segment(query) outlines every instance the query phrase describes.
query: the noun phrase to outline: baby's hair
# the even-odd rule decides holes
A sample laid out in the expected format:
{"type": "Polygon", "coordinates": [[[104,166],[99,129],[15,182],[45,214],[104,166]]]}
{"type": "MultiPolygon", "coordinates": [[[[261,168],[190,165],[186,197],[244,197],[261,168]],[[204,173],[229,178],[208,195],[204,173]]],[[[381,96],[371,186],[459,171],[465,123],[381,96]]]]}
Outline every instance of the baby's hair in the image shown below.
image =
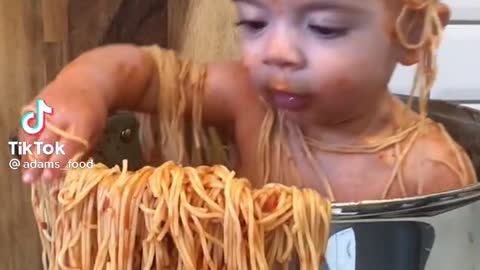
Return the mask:
{"type": "Polygon", "coordinates": [[[418,95],[419,99],[419,110],[421,118],[426,118],[428,109],[428,101],[432,87],[435,81],[437,73],[437,50],[442,37],[443,27],[437,8],[439,0],[402,0],[404,3],[401,11],[396,23],[396,34],[401,45],[407,49],[413,50],[417,50],[419,58],[413,85],[408,103],[411,108],[413,95],[418,95]],[[408,36],[412,24],[406,21],[412,17],[408,16],[410,12],[419,12],[423,14],[423,22],[420,31],[421,35],[417,43],[409,42],[408,36]]]}

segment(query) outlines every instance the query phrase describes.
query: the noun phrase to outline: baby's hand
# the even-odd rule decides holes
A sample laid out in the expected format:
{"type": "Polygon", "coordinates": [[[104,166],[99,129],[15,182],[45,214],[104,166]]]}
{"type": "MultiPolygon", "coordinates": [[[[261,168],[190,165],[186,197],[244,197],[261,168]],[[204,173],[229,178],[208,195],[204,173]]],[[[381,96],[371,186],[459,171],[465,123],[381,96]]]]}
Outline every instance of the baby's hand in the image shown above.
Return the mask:
{"type": "Polygon", "coordinates": [[[38,180],[50,180],[58,178],[71,160],[80,157],[85,158],[103,131],[108,113],[107,105],[99,90],[89,87],[77,78],[62,78],[51,83],[31,102],[23,109],[22,118],[26,118],[25,113],[33,111],[35,115],[30,113],[30,117],[37,120],[28,121],[26,131],[24,122],[21,127],[18,138],[27,147],[31,144],[30,151],[19,149],[22,161],[23,182],[32,183],[38,180]],[[34,128],[37,121],[41,123],[42,114],[45,119],[42,130],[36,134],[34,128]],[[52,145],[55,149],[50,148],[44,145],[52,145]],[[53,109],[53,113],[49,113],[49,107],[53,109]],[[41,105],[43,101],[48,107],[41,105]],[[40,117],[35,113],[40,111],[40,117]],[[39,148],[46,150],[38,152],[39,148]],[[36,147],[42,144],[43,147],[36,147]]]}

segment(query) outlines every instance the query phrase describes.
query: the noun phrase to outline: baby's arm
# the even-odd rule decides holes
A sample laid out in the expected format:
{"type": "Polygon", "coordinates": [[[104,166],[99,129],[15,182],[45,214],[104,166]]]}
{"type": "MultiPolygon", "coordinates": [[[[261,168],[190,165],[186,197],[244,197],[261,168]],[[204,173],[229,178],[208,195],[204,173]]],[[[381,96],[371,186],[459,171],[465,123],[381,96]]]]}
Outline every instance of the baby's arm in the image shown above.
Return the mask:
{"type": "MultiPolygon", "coordinates": [[[[156,97],[158,93],[157,84],[162,78],[158,73],[153,59],[143,50],[138,47],[127,45],[111,45],[86,52],[69,65],[58,75],[56,79],[44,88],[36,98],[43,98],[48,105],[54,108],[56,113],[48,118],[49,123],[78,137],[84,138],[92,148],[97,140],[103,131],[108,113],[117,110],[127,110],[148,113],[156,113],[156,97]]],[[[204,96],[204,119],[219,126],[232,123],[235,104],[231,98],[230,93],[235,92],[232,88],[235,84],[224,79],[224,74],[229,74],[237,64],[223,64],[208,66],[208,74],[204,96]]],[[[20,140],[30,143],[37,141],[52,143],[59,140],[64,146],[65,155],[36,156],[36,161],[42,162],[47,161],[59,163],[61,168],[65,167],[68,161],[78,153],[92,151],[84,146],[61,136],[47,128],[39,134],[31,135],[20,132],[20,140]]],[[[23,172],[23,180],[28,183],[39,179],[42,173],[45,179],[55,178],[61,171],[57,169],[31,169],[23,172]]],[[[28,106],[35,109],[35,99],[28,106]]],[[[187,110],[192,105],[187,103],[187,110]]],[[[23,161],[27,161],[27,157],[23,157],[23,161]]]]}
{"type": "Polygon", "coordinates": [[[456,143],[452,144],[451,138],[443,132],[439,126],[435,125],[427,125],[425,131],[420,135],[407,156],[404,167],[406,185],[408,190],[408,195],[422,195],[443,192],[464,187],[476,182],[476,176],[471,161],[464,150],[456,143]]]}
{"type": "MultiPolygon", "coordinates": [[[[110,111],[119,110],[129,110],[138,112],[155,113],[157,109],[158,84],[161,79],[154,61],[151,56],[139,47],[128,45],[111,45],[92,50],[82,55],[64,69],[56,80],[58,84],[67,85],[76,80],[80,80],[85,84],[91,84],[100,95],[110,111]]],[[[223,91],[227,88],[236,85],[225,78],[233,78],[231,71],[238,69],[238,65],[234,63],[219,63],[207,65],[208,73],[204,95],[205,120],[217,124],[222,124],[232,120],[229,104],[231,100],[229,94],[233,91],[223,91]]],[[[191,104],[187,104],[187,111],[191,108],[191,104]]]]}
{"type": "MultiPolygon", "coordinates": [[[[221,131],[223,135],[234,136],[234,132],[236,116],[239,111],[237,108],[245,108],[246,106],[241,107],[247,99],[246,94],[245,70],[238,62],[228,62],[224,63],[212,63],[205,66],[207,74],[203,89],[197,89],[198,79],[186,79],[182,76],[179,81],[171,80],[164,85],[161,83],[162,72],[157,76],[153,75],[151,85],[147,91],[148,95],[145,102],[158,101],[161,91],[170,89],[172,83],[178,83],[178,87],[177,91],[181,91],[180,84],[188,85],[193,83],[195,86],[184,89],[186,96],[193,97],[193,91],[200,91],[203,93],[200,98],[202,110],[201,108],[201,119],[205,125],[217,127],[217,131],[221,131]]],[[[165,157],[163,152],[164,146],[157,144],[164,140],[159,139],[158,134],[161,129],[158,125],[158,118],[163,112],[159,113],[155,111],[156,108],[160,109],[168,103],[174,102],[175,98],[165,100],[163,96],[161,101],[156,102],[151,114],[139,114],[138,117],[140,124],[140,139],[144,158],[150,166],[158,163],[165,157]]],[[[187,118],[192,117],[193,102],[195,102],[193,98],[187,98],[183,100],[187,102],[185,110],[177,110],[176,114],[180,113],[187,118]]],[[[168,60],[166,65],[161,59],[158,59],[158,65],[162,68],[169,65],[173,63],[168,60]]],[[[168,117],[161,120],[168,122],[173,120],[168,117]]],[[[191,75],[186,78],[197,78],[197,75],[191,75]]],[[[196,74],[194,70],[198,69],[193,69],[189,72],[196,74]]],[[[171,70],[175,70],[174,66],[171,70]]]]}

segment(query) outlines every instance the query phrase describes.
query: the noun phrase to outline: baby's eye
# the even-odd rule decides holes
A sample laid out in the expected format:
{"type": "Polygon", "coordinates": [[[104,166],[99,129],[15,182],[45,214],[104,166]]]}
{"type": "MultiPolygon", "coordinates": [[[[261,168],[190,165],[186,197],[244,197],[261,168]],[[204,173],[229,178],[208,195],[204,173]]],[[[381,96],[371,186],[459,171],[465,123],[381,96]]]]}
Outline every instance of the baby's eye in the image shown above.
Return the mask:
{"type": "Polygon", "coordinates": [[[235,24],[237,25],[237,26],[245,28],[245,30],[247,30],[253,32],[259,31],[266,27],[267,25],[268,24],[264,21],[258,20],[241,20],[235,24]]]}
{"type": "Polygon", "coordinates": [[[328,27],[311,24],[309,24],[308,27],[312,32],[321,37],[329,39],[338,37],[342,36],[347,32],[347,28],[338,28],[328,27]]]}

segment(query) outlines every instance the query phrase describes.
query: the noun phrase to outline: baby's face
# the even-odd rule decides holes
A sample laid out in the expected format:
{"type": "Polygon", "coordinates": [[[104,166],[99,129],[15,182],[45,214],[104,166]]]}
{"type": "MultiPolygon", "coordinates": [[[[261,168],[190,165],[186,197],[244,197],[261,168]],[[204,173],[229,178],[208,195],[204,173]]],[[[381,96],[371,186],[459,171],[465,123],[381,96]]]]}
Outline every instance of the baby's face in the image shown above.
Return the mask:
{"type": "Polygon", "coordinates": [[[398,60],[400,49],[393,37],[394,29],[394,13],[385,1],[373,0],[236,0],[237,5],[244,63],[249,68],[252,78],[262,95],[277,107],[286,111],[300,121],[323,123],[338,121],[344,121],[348,118],[355,117],[372,108],[385,92],[390,78],[398,60]]]}

